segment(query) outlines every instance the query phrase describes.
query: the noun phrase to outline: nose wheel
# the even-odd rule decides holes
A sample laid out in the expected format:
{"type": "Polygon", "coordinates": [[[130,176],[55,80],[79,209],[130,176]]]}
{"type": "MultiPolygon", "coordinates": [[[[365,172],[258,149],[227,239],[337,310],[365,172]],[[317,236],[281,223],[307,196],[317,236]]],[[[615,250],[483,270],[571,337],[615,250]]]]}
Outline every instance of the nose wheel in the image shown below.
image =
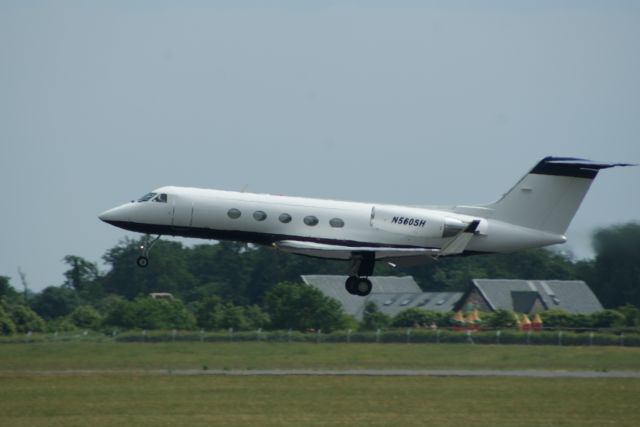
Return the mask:
{"type": "Polygon", "coordinates": [[[354,276],[349,276],[345,283],[345,288],[347,292],[353,295],[366,296],[370,294],[372,289],[372,285],[371,281],[367,278],[354,276]]]}
{"type": "MultiPolygon", "coordinates": [[[[141,252],[142,250],[142,255],[137,258],[136,263],[140,268],[145,268],[149,265],[149,260],[148,255],[154,245],[160,239],[161,235],[158,235],[157,237],[148,243],[143,243],[140,247],[141,252]]],[[[147,237],[147,241],[149,240],[147,237]]]]}

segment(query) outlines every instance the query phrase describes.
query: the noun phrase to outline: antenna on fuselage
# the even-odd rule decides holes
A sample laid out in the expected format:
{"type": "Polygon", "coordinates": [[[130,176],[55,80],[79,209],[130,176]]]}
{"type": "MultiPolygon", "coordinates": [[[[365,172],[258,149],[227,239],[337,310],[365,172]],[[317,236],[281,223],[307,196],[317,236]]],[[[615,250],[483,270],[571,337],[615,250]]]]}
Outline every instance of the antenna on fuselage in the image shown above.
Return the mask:
{"type": "Polygon", "coordinates": [[[249,184],[245,184],[240,191],[241,193],[245,193],[249,186],[249,184]]]}

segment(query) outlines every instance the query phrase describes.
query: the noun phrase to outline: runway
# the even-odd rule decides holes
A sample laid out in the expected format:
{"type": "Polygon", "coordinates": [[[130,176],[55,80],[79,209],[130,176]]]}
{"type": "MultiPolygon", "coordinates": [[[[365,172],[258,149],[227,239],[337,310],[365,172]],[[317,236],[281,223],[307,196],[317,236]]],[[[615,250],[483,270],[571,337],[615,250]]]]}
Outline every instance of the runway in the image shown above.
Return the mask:
{"type": "Polygon", "coordinates": [[[105,375],[178,376],[230,376],[243,377],[266,376],[334,376],[369,377],[511,377],[534,378],[623,378],[640,379],[640,371],[579,371],[557,370],[465,370],[455,369],[433,370],[388,369],[349,369],[343,370],[275,369],[237,370],[215,369],[156,369],[146,370],[142,369],[108,370],[94,369],[90,370],[0,370],[0,377],[31,376],[82,376],[105,375]]]}

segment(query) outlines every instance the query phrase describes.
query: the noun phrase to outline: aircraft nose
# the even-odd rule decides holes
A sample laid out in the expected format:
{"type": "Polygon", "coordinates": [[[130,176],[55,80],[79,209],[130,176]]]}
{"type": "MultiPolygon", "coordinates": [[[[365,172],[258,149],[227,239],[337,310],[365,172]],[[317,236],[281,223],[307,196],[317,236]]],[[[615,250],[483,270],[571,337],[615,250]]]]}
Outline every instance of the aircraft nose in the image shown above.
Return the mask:
{"type": "Polygon", "coordinates": [[[123,206],[119,206],[108,210],[102,213],[98,217],[99,219],[107,223],[112,224],[118,222],[127,221],[127,216],[125,213],[125,209],[123,209],[123,206]]]}

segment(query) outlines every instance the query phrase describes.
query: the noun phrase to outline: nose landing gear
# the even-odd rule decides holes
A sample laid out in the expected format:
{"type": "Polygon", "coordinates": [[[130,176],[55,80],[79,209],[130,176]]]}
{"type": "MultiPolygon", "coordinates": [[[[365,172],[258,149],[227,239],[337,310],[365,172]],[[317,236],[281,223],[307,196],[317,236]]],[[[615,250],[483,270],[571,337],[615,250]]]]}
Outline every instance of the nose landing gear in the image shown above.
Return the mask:
{"type": "Polygon", "coordinates": [[[160,239],[161,235],[158,235],[156,238],[149,242],[149,237],[147,237],[147,243],[143,243],[140,247],[141,252],[142,250],[142,255],[137,258],[136,262],[139,268],[145,268],[149,265],[149,260],[148,256],[150,251],[156,242],[160,239]]]}

